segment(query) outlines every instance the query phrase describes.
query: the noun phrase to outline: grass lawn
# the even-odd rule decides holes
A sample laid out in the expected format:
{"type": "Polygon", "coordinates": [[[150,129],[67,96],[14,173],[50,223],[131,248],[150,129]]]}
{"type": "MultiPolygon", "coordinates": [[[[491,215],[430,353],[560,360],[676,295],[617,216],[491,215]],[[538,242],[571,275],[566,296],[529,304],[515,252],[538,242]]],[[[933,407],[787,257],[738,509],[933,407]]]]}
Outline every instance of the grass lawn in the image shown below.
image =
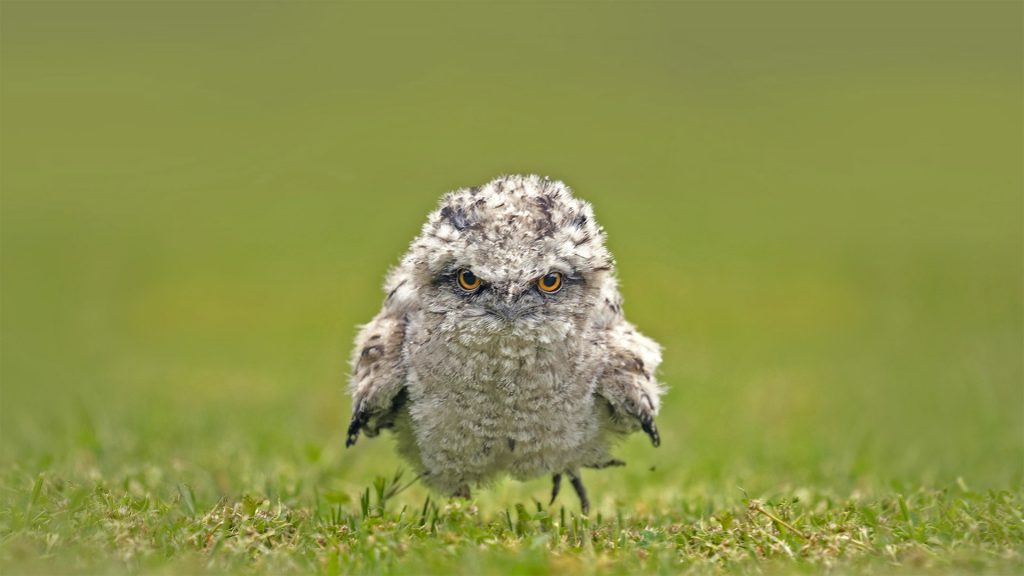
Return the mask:
{"type": "Polygon", "coordinates": [[[0,573],[330,573],[1024,572],[1024,146],[1022,142],[1022,6],[1018,3],[686,3],[511,5],[427,4],[3,2],[0,13],[0,573]],[[617,256],[628,318],[666,347],[661,379],[671,387],[659,418],[660,448],[636,436],[617,448],[627,467],[583,472],[594,508],[584,518],[570,489],[548,508],[549,479],[477,488],[471,501],[448,500],[411,481],[387,434],[344,449],[346,361],[356,325],[371,318],[383,298],[380,283],[443,192],[507,172],[540,172],[566,181],[593,205],[617,256]]]}

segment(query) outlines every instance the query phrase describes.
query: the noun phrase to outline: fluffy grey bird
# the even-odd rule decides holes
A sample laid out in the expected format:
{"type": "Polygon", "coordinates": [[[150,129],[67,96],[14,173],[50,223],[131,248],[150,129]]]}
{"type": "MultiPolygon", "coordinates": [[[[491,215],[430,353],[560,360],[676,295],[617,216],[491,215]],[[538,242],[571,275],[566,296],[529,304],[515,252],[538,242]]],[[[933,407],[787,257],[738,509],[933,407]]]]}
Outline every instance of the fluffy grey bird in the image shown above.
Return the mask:
{"type": "Polygon", "coordinates": [[[391,270],[385,284],[386,298],[380,312],[359,331],[351,362],[353,409],[346,445],[354,445],[361,431],[371,437],[388,428],[396,435],[399,452],[416,468],[425,484],[448,495],[469,497],[471,489],[506,473],[519,480],[550,474],[553,479],[552,503],[557,495],[563,474],[568,476],[586,514],[590,507],[579,469],[623,465],[608,452],[615,439],[642,428],[656,447],[661,442],[654,420],[663,390],[654,377],[661,359],[660,347],[626,320],[603,228],[596,223],[590,203],[574,198],[566,184],[536,176],[504,176],[478,187],[445,194],[398,266],[391,270]]]}

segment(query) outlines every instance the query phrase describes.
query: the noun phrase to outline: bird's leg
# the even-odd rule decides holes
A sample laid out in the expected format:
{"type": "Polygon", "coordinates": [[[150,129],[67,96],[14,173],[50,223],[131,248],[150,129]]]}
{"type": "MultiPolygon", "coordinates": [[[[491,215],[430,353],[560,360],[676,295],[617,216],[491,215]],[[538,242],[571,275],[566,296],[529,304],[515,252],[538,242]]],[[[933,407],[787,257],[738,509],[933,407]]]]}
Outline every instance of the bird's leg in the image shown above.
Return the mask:
{"type": "Polygon", "coordinates": [[[590,505],[585,488],[578,470],[567,471],[572,485],[580,500],[582,514],[586,515],[589,514],[590,505]]]}
{"type": "Polygon", "coordinates": [[[549,506],[553,505],[559,493],[561,487],[562,475],[561,473],[555,473],[552,477],[553,484],[549,506]]]}
{"type": "Polygon", "coordinates": [[[471,492],[468,484],[463,484],[454,491],[452,495],[453,498],[459,498],[467,500],[471,498],[471,492]]]}

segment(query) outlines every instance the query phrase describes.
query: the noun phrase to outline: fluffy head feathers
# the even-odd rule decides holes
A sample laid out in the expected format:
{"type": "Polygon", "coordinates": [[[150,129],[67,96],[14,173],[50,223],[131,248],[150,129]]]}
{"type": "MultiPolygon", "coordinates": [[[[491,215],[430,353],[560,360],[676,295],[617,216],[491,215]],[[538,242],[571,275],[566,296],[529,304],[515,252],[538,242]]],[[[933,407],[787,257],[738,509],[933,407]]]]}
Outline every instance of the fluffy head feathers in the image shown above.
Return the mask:
{"type": "Polygon", "coordinates": [[[443,196],[437,210],[430,214],[408,257],[413,259],[419,276],[424,280],[443,274],[451,268],[469,268],[483,279],[493,282],[512,280],[511,273],[526,281],[552,271],[583,276],[610,269],[614,261],[604,245],[605,233],[595,222],[590,204],[573,197],[568,187],[561,182],[532,175],[501,177],[479,187],[458,190],[443,196]]]}

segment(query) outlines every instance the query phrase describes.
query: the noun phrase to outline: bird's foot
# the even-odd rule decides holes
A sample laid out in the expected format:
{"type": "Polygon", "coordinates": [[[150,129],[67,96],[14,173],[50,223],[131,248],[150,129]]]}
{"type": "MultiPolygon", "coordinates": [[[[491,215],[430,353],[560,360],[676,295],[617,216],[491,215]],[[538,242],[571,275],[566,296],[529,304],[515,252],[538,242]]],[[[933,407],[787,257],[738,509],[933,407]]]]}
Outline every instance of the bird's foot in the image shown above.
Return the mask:
{"type": "Polygon", "coordinates": [[[617,459],[609,459],[608,461],[587,465],[584,467],[594,469],[602,469],[610,467],[619,467],[627,465],[624,461],[617,459]]]}
{"type": "Polygon", "coordinates": [[[551,498],[549,506],[553,505],[560,491],[562,478],[562,473],[557,473],[552,476],[553,485],[552,487],[551,498]]]}
{"type": "Polygon", "coordinates": [[[581,510],[584,515],[589,514],[590,505],[587,493],[578,470],[572,470],[568,472],[571,484],[580,500],[581,510]]]}

